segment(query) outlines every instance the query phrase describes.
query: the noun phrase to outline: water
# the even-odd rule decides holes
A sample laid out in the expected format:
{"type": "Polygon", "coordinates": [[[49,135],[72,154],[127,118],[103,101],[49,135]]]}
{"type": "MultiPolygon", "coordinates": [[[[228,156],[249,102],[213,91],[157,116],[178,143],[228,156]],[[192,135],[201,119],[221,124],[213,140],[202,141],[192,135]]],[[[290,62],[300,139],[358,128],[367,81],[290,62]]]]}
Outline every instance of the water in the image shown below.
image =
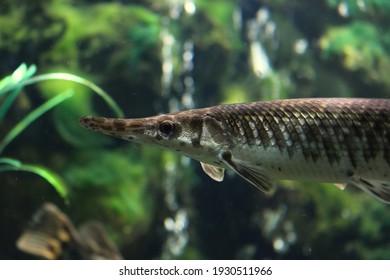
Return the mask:
{"type": "MultiPolygon", "coordinates": [[[[0,84],[0,144],[4,144],[9,135],[15,135],[0,154],[0,228],[0,259],[40,258],[17,250],[15,243],[22,232],[33,224],[32,214],[45,202],[50,202],[66,213],[76,227],[87,221],[98,220],[126,259],[390,259],[390,242],[384,233],[390,230],[388,206],[376,201],[362,192],[348,188],[342,191],[329,184],[316,184],[297,182],[280,182],[273,196],[264,195],[233,174],[228,173],[222,183],[211,181],[196,162],[159,149],[113,140],[82,129],[77,120],[84,115],[117,116],[121,113],[85,86],[61,80],[41,82],[7,91],[3,87],[8,80],[0,84]],[[55,96],[61,96],[56,105],[46,109],[40,106],[55,96]],[[39,115],[32,115],[22,131],[19,121],[38,108],[39,115]]],[[[385,1],[354,0],[300,1],[208,1],[196,0],[140,1],[135,5],[130,1],[80,1],[75,6],[71,1],[17,2],[8,0],[0,3],[0,77],[10,75],[23,63],[37,66],[37,73],[19,71],[14,77],[25,78],[46,73],[61,72],[76,74],[93,82],[105,90],[127,117],[140,117],[231,102],[306,97],[389,97],[390,80],[388,76],[390,66],[388,17],[390,12],[385,1]]],[[[65,245],[61,258],[70,258],[65,245]]]]}

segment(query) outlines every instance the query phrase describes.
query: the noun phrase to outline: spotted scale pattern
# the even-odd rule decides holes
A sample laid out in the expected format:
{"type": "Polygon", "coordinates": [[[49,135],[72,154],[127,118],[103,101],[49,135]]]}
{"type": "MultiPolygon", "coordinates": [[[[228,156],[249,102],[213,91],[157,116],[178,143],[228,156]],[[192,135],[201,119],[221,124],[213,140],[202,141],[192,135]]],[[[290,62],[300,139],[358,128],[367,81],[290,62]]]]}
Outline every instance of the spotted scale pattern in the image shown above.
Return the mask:
{"type": "Polygon", "coordinates": [[[326,158],[331,165],[340,163],[341,160],[347,159],[352,167],[356,167],[360,161],[371,162],[381,157],[390,165],[390,100],[385,99],[317,98],[315,99],[294,99],[246,103],[214,106],[206,109],[208,115],[220,121],[239,144],[255,145],[261,146],[266,150],[270,148],[276,148],[282,153],[287,152],[291,159],[297,154],[302,155],[306,160],[315,161],[326,158]]]}

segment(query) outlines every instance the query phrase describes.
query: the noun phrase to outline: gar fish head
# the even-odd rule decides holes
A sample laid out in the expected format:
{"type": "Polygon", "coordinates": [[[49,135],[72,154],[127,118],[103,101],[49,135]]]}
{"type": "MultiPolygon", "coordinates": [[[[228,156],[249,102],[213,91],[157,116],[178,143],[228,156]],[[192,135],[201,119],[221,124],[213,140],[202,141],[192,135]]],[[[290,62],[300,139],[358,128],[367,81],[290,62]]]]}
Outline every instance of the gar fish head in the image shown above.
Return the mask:
{"type": "Polygon", "coordinates": [[[150,144],[167,148],[200,161],[210,162],[221,149],[227,145],[227,133],[222,124],[213,118],[199,114],[197,110],[192,110],[176,113],[159,115],[146,118],[127,119],[96,117],[87,116],[80,119],[80,124],[86,128],[129,141],[144,144],[150,144]]]}

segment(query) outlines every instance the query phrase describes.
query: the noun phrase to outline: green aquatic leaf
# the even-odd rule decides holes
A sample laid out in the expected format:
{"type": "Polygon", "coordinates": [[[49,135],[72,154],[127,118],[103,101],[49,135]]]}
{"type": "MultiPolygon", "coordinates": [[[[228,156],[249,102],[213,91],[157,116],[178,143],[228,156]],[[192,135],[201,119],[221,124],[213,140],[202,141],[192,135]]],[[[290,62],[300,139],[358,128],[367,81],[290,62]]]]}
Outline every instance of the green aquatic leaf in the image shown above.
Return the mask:
{"type": "Polygon", "coordinates": [[[16,85],[17,85],[24,80],[29,78],[34,75],[37,69],[35,65],[32,65],[28,67],[25,63],[22,63],[12,74],[7,76],[1,80],[0,81],[0,96],[4,95],[7,92],[11,90],[16,85]]]}
{"type": "MultiPolygon", "coordinates": [[[[33,65],[27,68],[26,64],[22,64],[10,75],[0,80],[0,97],[4,97],[3,102],[0,106],[0,121],[1,121],[21,91],[24,86],[33,84],[44,81],[55,80],[65,80],[74,82],[83,85],[87,87],[102,97],[115,113],[118,117],[123,117],[123,113],[119,107],[111,97],[99,87],[93,83],[85,79],[78,76],[66,73],[54,73],[39,75],[32,77],[36,71],[36,67],[33,65]]],[[[5,137],[0,142],[0,155],[4,149],[34,121],[50,110],[75,95],[74,90],[67,90],[54,96],[31,112],[11,129],[5,137]]],[[[0,172],[15,171],[23,171],[35,173],[43,178],[52,185],[61,196],[65,198],[68,194],[67,188],[61,177],[54,172],[41,166],[36,165],[24,164],[17,160],[9,158],[0,158],[0,172]]]]}
{"type": "Polygon", "coordinates": [[[17,160],[10,158],[0,158],[0,172],[19,171],[31,172],[40,176],[45,179],[49,183],[50,183],[62,198],[67,198],[69,193],[67,185],[65,183],[58,174],[48,169],[41,166],[35,165],[25,164],[17,160]]]}
{"type": "Polygon", "coordinates": [[[53,73],[38,75],[34,77],[30,77],[37,71],[35,65],[28,67],[24,64],[22,64],[10,75],[4,78],[0,82],[0,97],[11,91],[12,91],[0,107],[0,122],[24,86],[33,84],[44,81],[55,80],[64,80],[71,81],[76,83],[81,84],[89,88],[101,97],[108,105],[114,112],[118,117],[125,117],[122,111],[115,101],[102,89],[98,86],[92,82],[79,76],[67,73],[53,73]]]}
{"type": "Polygon", "coordinates": [[[50,99],[31,112],[17,124],[8,133],[0,143],[0,155],[8,144],[24,130],[34,121],[42,115],[54,107],[58,105],[67,99],[73,96],[73,90],[68,90],[63,92],[50,99]]]}
{"type": "Polygon", "coordinates": [[[0,121],[2,121],[2,120],[8,111],[11,106],[14,102],[21,91],[22,87],[20,86],[16,86],[16,87],[9,95],[5,97],[5,99],[2,104],[0,108],[0,121]]]}
{"type": "Polygon", "coordinates": [[[67,73],[50,73],[46,74],[38,75],[29,79],[25,80],[21,83],[23,86],[33,84],[39,82],[51,80],[66,80],[81,84],[86,86],[100,96],[109,106],[115,113],[119,117],[123,117],[124,115],[122,111],[115,101],[102,89],[98,86],[92,82],[79,76],[67,73]]]}
{"type": "Polygon", "coordinates": [[[5,97],[5,99],[0,107],[0,121],[2,120],[9,109],[21,91],[22,87],[21,82],[26,79],[30,78],[36,71],[35,64],[27,68],[26,64],[23,63],[10,75],[4,78],[0,82],[0,97],[11,91],[9,95],[5,97]]]}

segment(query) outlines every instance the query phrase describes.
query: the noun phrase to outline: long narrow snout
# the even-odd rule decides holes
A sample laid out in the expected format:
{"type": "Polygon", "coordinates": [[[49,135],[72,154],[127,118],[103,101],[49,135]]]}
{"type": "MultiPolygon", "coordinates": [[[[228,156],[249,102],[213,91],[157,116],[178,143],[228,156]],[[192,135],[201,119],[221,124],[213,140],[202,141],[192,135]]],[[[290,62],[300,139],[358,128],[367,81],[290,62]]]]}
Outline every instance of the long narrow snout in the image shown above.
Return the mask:
{"type": "Polygon", "coordinates": [[[80,125],[88,129],[102,133],[108,135],[120,138],[130,141],[134,140],[145,133],[146,130],[150,129],[150,124],[144,119],[131,119],[109,118],[102,117],[84,116],[79,121],[80,125]]]}

